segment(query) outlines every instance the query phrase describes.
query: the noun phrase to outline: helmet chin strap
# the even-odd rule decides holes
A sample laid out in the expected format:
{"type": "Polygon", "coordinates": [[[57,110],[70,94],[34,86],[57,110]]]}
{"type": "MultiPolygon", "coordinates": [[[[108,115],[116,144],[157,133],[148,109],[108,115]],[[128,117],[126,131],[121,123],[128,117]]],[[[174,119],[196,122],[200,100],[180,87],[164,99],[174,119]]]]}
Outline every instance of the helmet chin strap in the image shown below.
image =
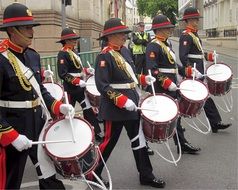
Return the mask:
{"type": "Polygon", "coordinates": [[[15,28],[17,27],[13,27],[13,29],[18,35],[22,37],[22,39],[28,43],[32,42],[31,41],[31,39],[25,36],[24,37],[24,33],[23,35],[18,29],[15,28]]]}

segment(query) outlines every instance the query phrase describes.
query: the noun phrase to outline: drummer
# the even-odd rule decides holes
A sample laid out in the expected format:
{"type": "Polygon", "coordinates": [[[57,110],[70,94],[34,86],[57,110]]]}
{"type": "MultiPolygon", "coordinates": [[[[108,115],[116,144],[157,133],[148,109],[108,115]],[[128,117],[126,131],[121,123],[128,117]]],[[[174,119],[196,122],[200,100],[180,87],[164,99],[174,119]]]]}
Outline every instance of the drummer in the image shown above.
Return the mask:
{"type": "MultiPolygon", "coordinates": [[[[135,75],[135,69],[130,52],[123,44],[126,42],[127,34],[131,32],[127,26],[118,18],[111,18],[105,22],[104,29],[101,37],[108,40],[107,46],[105,47],[97,57],[95,67],[95,79],[97,88],[101,95],[101,99],[99,109],[99,116],[104,120],[105,133],[105,137],[99,148],[105,161],[107,161],[117,143],[124,126],[130,140],[139,176],[141,185],[145,185],[158,188],[162,188],[166,185],[164,181],[155,177],[152,172],[152,168],[146,148],[144,135],[142,131],[139,127],[140,123],[140,115],[137,110],[137,106],[139,101],[139,95],[136,90],[138,82],[143,85],[150,84],[155,80],[154,77],[142,75],[135,75]]],[[[95,171],[95,172],[100,178],[104,165],[101,159],[95,171]]],[[[108,184],[105,180],[104,184],[108,184]]]]}
{"type": "Polygon", "coordinates": [[[58,54],[57,60],[58,70],[58,75],[63,81],[64,90],[69,94],[70,104],[75,107],[76,101],[80,104],[83,110],[83,115],[86,120],[94,127],[95,135],[96,140],[100,142],[103,138],[99,124],[99,123],[87,98],[85,94],[85,90],[86,84],[85,79],[85,75],[94,75],[94,68],[84,68],[78,56],[75,52],[74,48],[77,43],[77,39],[80,38],[73,29],[69,28],[64,28],[61,33],[61,39],[56,43],[61,43],[63,47],[61,49],[58,54]]]}
{"type": "MultiPolygon", "coordinates": [[[[179,42],[179,54],[180,60],[183,65],[186,69],[184,75],[191,76],[193,64],[196,63],[196,75],[203,80],[203,75],[205,72],[205,63],[204,58],[209,61],[213,61],[213,54],[209,53],[203,51],[201,39],[199,37],[197,32],[198,30],[199,18],[203,18],[200,15],[199,10],[193,7],[188,7],[184,12],[183,17],[180,21],[185,21],[186,26],[186,30],[182,32],[179,42]]],[[[211,127],[213,133],[217,133],[219,130],[223,130],[231,126],[231,124],[223,124],[221,117],[215,104],[210,96],[205,103],[204,108],[207,117],[210,123],[211,127]]]]}
{"type": "MultiPolygon", "coordinates": [[[[176,99],[178,94],[177,93],[177,85],[176,87],[177,79],[177,72],[178,68],[175,55],[169,43],[168,42],[168,38],[171,34],[172,29],[175,27],[165,15],[160,14],[154,17],[152,24],[152,29],[155,34],[155,39],[150,42],[147,47],[146,52],[146,60],[147,70],[150,69],[152,73],[152,75],[156,78],[156,82],[154,84],[154,88],[156,93],[165,93],[172,97],[176,99]]],[[[182,153],[188,153],[193,154],[198,152],[202,149],[193,146],[188,142],[184,136],[184,131],[181,125],[181,117],[179,117],[177,124],[177,131],[179,139],[181,146],[182,153]]],[[[176,135],[174,135],[174,141],[177,146],[177,150],[179,150],[176,135]]],[[[147,91],[152,92],[152,88],[150,86],[147,91]]]]}
{"type": "Polygon", "coordinates": [[[0,27],[0,31],[7,32],[8,38],[3,40],[0,44],[0,132],[0,189],[20,189],[28,154],[36,168],[38,176],[40,189],[66,189],[61,181],[56,178],[56,173],[49,168],[45,170],[40,158],[44,156],[45,151],[38,151],[39,146],[32,146],[32,140],[37,141],[40,133],[46,121],[45,113],[48,112],[47,108],[53,113],[57,115],[61,113],[66,114],[73,114],[74,108],[70,105],[64,104],[60,101],[55,100],[44,87],[41,80],[40,56],[34,49],[30,48],[34,34],[34,27],[41,25],[34,21],[31,10],[24,5],[19,3],[13,3],[5,8],[3,15],[3,22],[0,27]]]}

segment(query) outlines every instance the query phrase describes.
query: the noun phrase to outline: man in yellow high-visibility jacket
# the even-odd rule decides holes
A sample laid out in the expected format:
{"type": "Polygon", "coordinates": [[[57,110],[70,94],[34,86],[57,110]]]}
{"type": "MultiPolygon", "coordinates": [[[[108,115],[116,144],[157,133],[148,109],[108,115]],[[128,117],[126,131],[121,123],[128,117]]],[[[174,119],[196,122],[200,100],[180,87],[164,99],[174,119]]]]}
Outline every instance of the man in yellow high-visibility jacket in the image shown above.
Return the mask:
{"type": "Polygon", "coordinates": [[[143,22],[139,22],[137,25],[138,29],[138,32],[133,33],[132,39],[134,44],[133,47],[133,54],[135,62],[136,72],[136,73],[141,74],[141,73],[145,74],[146,70],[146,64],[145,57],[146,47],[147,45],[151,40],[150,34],[144,31],[144,28],[145,26],[143,22]]]}

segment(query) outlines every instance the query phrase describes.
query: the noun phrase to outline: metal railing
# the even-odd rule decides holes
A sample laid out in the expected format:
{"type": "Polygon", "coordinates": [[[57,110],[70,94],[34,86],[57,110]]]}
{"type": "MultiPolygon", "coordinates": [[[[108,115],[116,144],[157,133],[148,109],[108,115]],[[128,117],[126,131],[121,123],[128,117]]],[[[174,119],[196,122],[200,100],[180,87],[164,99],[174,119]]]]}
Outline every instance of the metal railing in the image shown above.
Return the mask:
{"type": "MultiPolygon", "coordinates": [[[[54,73],[54,81],[56,82],[60,82],[60,79],[58,75],[57,66],[57,55],[53,55],[55,56],[47,56],[41,57],[41,65],[43,69],[47,69],[49,64],[51,69],[54,73]]],[[[98,55],[99,51],[91,51],[89,52],[85,52],[79,53],[79,55],[83,64],[83,66],[88,67],[87,61],[89,62],[92,67],[94,67],[96,56],[98,55]]]]}

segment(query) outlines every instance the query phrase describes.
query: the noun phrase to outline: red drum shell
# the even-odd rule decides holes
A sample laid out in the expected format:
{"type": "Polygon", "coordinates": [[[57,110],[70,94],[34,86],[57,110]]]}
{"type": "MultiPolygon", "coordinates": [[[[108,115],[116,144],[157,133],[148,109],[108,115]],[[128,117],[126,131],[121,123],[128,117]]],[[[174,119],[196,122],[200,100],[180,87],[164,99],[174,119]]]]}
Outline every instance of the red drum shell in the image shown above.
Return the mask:
{"type": "MultiPolygon", "coordinates": [[[[95,169],[98,163],[99,158],[99,154],[95,147],[94,142],[94,132],[92,127],[85,119],[78,117],[73,118],[74,132],[76,138],[76,142],[58,143],[45,144],[44,148],[47,154],[53,161],[56,168],[57,172],[65,178],[82,177],[82,174],[86,175],[95,169]]],[[[59,140],[68,140],[72,139],[72,133],[69,121],[68,119],[59,119],[52,122],[46,130],[43,139],[44,141],[59,140]]]]}
{"type": "Polygon", "coordinates": [[[173,136],[175,132],[175,130],[177,123],[177,119],[179,115],[178,110],[178,105],[176,101],[174,99],[167,95],[158,93],[155,97],[158,107],[154,106],[152,101],[153,101],[154,96],[152,95],[147,96],[140,104],[141,110],[142,108],[141,113],[143,130],[145,137],[145,138],[151,142],[162,142],[167,140],[173,136]],[[158,113],[154,113],[156,114],[156,116],[148,114],[146,110],[142,109],[150,109],[155,110],[153,109],[158,109],[158,113]]]}

